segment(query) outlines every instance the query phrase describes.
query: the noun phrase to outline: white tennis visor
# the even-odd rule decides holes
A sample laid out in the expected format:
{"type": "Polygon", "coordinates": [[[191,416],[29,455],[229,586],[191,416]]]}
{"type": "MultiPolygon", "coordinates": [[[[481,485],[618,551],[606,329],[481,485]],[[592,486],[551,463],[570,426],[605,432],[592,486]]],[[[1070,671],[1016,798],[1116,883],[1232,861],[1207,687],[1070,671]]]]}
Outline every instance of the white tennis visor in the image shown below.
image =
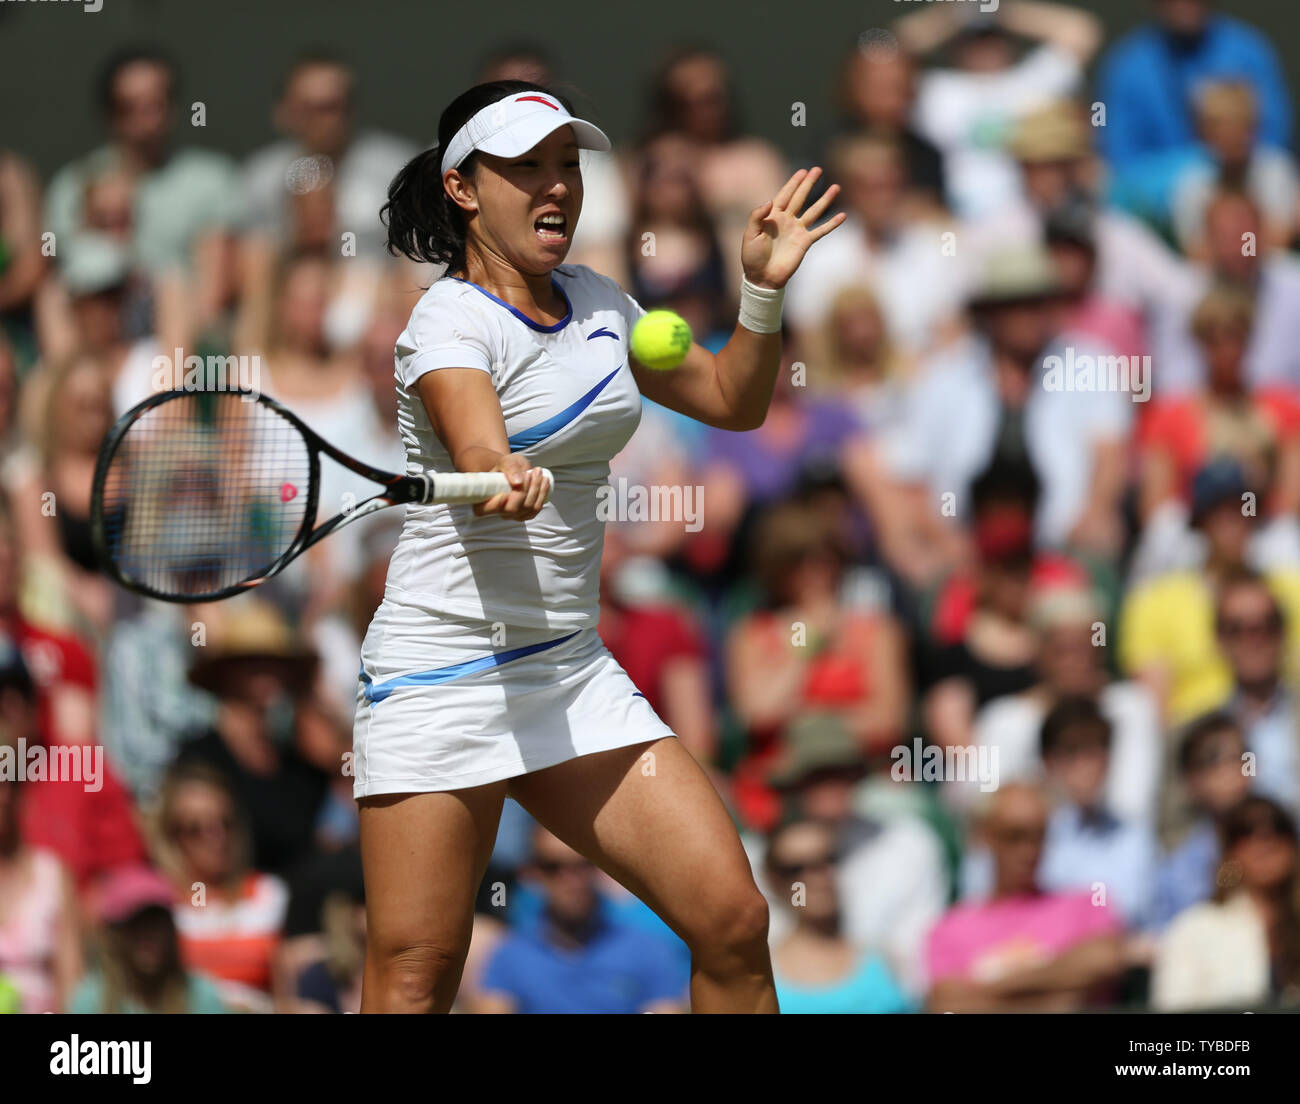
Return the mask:
{"type": "Polygon", "coordinates": [[[573,117],[557,99],[545,93],[530,90],[510,95],[479,110],[451,138],[441,160],[442,173],[459,166],[472,153],[478,151],[501,157],[516,157],[531,149],[556,130],[565,126],[571,127],[579,148],[603,151],[611,150],[611,142],[603,131],[590,122],[573,117]]]}

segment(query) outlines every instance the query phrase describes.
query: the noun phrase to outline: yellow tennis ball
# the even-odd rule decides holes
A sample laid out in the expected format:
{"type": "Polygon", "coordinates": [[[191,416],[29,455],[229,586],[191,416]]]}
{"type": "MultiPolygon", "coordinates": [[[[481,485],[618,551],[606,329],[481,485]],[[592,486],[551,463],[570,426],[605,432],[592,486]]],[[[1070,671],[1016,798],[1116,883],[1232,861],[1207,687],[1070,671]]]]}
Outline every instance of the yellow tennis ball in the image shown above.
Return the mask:
{"type": "Polygon", "coordinates": [[[638,362],[651,370],[664,371],[675,369],[685,358],[692,344],[692,332],[686,321],[674,312],[667,310],[654,310],[643,315],[635,325],[631,337],[631,349],[638,362]]]}

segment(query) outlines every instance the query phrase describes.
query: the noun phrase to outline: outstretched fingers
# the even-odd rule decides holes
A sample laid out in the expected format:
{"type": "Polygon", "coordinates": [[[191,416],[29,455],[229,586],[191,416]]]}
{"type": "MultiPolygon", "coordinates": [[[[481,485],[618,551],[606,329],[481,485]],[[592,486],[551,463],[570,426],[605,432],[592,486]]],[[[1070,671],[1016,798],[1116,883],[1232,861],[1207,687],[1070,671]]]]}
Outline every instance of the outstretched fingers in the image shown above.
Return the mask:
{"type": "Polygon", "coordinates": [[[831,184],[823,194],[799,219],[809,229],[825,211],[838,195],[841,189],[839,184],[831,184]]]}

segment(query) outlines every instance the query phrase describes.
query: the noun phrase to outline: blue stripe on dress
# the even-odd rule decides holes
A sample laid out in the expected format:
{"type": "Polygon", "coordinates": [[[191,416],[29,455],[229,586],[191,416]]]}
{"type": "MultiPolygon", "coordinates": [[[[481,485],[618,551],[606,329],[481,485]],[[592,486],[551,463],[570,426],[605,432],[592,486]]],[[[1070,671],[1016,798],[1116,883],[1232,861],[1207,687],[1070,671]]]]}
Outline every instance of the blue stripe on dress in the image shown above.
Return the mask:
{"type": "Polygon", "coordinates": [[[447,682],[553,648],[570,640],[579,634],[580,630],[566,636],[553,640],[492,654],[445,667],[403,676],[375,685],[363,669],[361,675],[365,697],[372,706],[383,700],[397,690],[410,686],[431,686],[447,682]]]}
{"type": "Polygon", "coordinates": [[[550,418],[530,428],[519,432],[509,437],[511,451],[521,451],[538,443],[559,431],[576,418],[614,378],[623,367],[620,365],[585,394],[569,406],[550,418]]]}

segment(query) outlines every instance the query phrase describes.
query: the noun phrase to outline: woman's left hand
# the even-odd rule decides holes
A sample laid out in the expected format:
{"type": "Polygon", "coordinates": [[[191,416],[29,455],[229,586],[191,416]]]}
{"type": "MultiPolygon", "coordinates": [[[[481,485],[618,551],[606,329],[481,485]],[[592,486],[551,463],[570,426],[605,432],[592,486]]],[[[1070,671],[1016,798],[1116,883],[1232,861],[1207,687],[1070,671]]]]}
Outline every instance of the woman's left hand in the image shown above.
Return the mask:
{"type": "Polygon", "coordinates": [[[751,212],[742,243],[742,264],[745,277],[759,287],[782,288],[799,266],[809,247],[841,224],[847,216],[843,211],[815,228],[814,223],[822,215],[839,192],[839,184],[833,184],[805,213],[800,211],[821,172],[819,166],[809,170],[799,170],[789,179],[775,198],[751,212]]]}

